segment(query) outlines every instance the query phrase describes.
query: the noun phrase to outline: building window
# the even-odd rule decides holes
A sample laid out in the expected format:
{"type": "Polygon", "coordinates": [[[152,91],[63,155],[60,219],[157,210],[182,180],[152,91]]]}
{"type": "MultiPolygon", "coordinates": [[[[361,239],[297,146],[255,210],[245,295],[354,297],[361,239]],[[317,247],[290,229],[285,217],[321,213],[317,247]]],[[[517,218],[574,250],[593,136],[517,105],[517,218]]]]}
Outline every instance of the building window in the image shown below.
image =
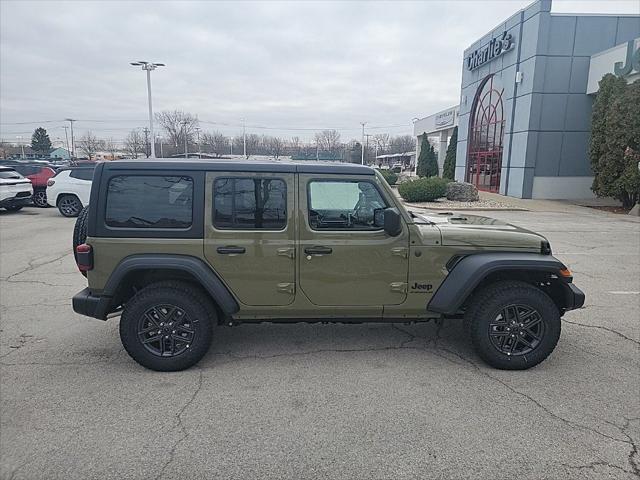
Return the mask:
{"type": "Polygon", "coordinates": [[[309,217],[309,223],[312,229],[317,230],[380,230],[374,223],[375,211],[387,207],[386,203],[376,187],[372,182],[364,181],[348,181],[310,181],[308,189],[309,217]]]}
{"type": "Polygon", "coordinates": [[[282,179],[260,178],[238,178],[224,177],[215,179],[213,189],[213,225],[219,229],[258,229],[281,230],[286,227],[287,220],[286,197],[286,184],[282,179]]]}
{"type": "Polygon", "coordinates": [[[473,103],[469,131],[469,143],[467,161],[466,181],[475,185],[480,189],[493,192],[499,192],[502,160],[504,131],[505,123],[502,97],[504,90],[499,84],[498,80],[494,75],[490,75],[483,80],[478,89],[473,103]]]}
{"type": "Polygon", "coordinates": [[[108,226],[113,227],[146,229],[151,228],[173,229],[188,228],[192,225],[193,191],[193,178],[183,176],[121,175],[110,179],[107,190],[105,222],[108,226]]]}

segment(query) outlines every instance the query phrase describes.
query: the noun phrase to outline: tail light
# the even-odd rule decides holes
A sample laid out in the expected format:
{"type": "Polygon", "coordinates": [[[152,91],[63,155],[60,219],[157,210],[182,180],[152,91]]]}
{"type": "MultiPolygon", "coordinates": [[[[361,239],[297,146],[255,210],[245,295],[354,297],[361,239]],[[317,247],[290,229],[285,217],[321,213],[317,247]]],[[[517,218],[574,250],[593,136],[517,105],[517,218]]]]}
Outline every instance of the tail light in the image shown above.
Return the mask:
{"type": "Polygon", "coordinates": [[[76,262],[79,270],[83,273],[93,269],[93,256],[92,247],[87,244],[81,244],[76,247],[76,262]]]}
{"type": "Polygon", "coordinates": [[[49,187],[54,185],[55,184],[55,180],[51,179],[50,178],[47,182],[47,186],[49,186],[49,187]]]}

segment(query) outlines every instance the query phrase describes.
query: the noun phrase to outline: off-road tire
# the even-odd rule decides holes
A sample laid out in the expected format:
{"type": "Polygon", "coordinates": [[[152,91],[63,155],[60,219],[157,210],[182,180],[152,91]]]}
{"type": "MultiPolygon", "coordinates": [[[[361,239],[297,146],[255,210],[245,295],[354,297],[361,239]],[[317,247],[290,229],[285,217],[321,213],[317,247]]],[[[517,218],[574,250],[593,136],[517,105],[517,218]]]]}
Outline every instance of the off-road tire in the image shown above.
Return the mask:
{"type": "Polygon", "coordinates": [[[58,209],[63,216],[68,217],[77,217],[82,209],[82,204],[76,195],[70,194],[64,194],[66,195],[61,195],[57,202],[58,209]]]}
{"type": "Polygon", "coordinates": [[[85,206],[80,212],[76,220],[73,232],[73,237],[72,241],[74,258],[77,260],[77,256],[76,249],[77,246],[85,243],[87,236],[89,207],[85,206]]]}
{"type": "Polygon", "coordinates": [[[47,200],[46,192],[46,188],[35,188],[33,194],[32,199],[34,206],[41,208],[46,208],[49,206],[47,200]]]}
{"type": "Polygon", "coordinates": [[[120,335],[123,346],[130,356],[141,365],[149,369],[159,371],[178,371],[186,369],[192,366],[202,359],[209,349],[213,334],[213,326],[217,323],[216,312],[212,303],[205,293],[196,285],[185,282],[158,282],[145,287],[132,297],[126,304],[120,320],[120,335]],[[139,321],[149,310],[155,307],[168,304],[175,306],[182,310],[189,318],[194,332],[193,340],[185,351],[174,356],[164,357],[150,352],[139,338],[139,321]]]}
{"type": "Polygon", "coordinates": [[[557,307],[550,297],[539,289],[527,283],[519,281],[501,281],[490,285],[475,294],[465,313],[465,323],[469,330],[472,343],[477,353],[486,363],[495,368],[507,370],[521,370],[531,368],[544,360],[551,354],[558,342],[561,331],[561,318],[557,307]],[[515,304],[529,306],[538,312],[544,324],[544,332],[539,344],[530,352],[520,355],[507,355],[494,346],[490,338],[489,326],[504,307],[515,304]]]}

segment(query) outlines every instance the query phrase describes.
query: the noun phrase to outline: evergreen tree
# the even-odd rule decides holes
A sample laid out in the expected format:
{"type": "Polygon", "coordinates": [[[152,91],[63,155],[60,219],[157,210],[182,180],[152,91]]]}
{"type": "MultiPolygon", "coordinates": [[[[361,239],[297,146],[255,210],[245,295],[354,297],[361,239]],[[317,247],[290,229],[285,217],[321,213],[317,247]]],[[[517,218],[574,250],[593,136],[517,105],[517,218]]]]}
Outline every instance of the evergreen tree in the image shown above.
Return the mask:
{"type": "Polygon", "coordinates": [[[601,169],[600,162],[606,150],[606,142],[608,133],[606,123],[609,109],[612,101],[624,91],[626,84],[625,80],[608,73],[599,81],[599,90],[593,105],[592,112],[592,123],[589,148],[589,153],[592,169],[595,175],[592,188],[595,194],[607,196],[604,192],[607,188],[600,184],[607,181],[600,174],[601,169]]]}
{"type": "Polygon", "coordinates": [[[592,118],[592,128],[589,151],[594,177],[592,188],[596,195],[613,197],[621,201],[624,207],[631,208],[640,198],[640,175],[638,171],[638,155],[640,151],[640,80],[628,86],[625,80],[608,74],[600,82],[600,89],[594,103],[592,118]]]}
{"type": "Polygon", "coordinates": [[[428,140],[426,133],[423,133],[420,153],[417,166],[417,175],[420,177],[425,177],[438,176],[438,169],[437,158],[433,147],[428,140]]]}
{"type": "Polygon", "coordinates": [[[458,127],[455,127],[450,140],[447,150],[443,168],[443,173],[442,177],[447,179],[454,180],[455,176],[456,157],[457,143],[458,131],[458,127]]]}
{"type": "Polygon", "coordinates": [[[36,152],[42,155],[48,155],[51,149],[51,142],[48,134],[46,130],[42,127],[38,127],[34,132],[31,139],[31,148],[36,152]]]}

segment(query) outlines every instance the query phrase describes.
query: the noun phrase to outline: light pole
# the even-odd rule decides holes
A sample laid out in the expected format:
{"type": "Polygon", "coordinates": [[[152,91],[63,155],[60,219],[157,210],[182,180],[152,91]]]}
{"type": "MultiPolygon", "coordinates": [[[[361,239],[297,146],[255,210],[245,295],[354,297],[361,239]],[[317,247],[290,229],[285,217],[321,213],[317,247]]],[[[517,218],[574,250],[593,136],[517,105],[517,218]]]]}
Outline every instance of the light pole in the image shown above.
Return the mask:
{"type": "Polygon", "coordinates": [[[246,129],[245,120],[243,117],[242,121],[243,127],[243,155],[246,159],[247,158],[246,149],[246,129]]]}
{"type": "Polygon", "coordinates": [[[188,122],[186,121],[182,121],[181,123],[183,127],[184,143],[184,156],[186,160],[188,157],[188,144],[187,127],[186,129],[188,122]]]}
{"type": "Polygon", "coordinates": [[[73,128],[73,123],[75,120],[71,118],[66,118],[65,121],[69,121],[70,122],[71,136],[71,153],[70,151],[72,161],[75,157],[75,146],[73,128]]]}
{"type": "Polygon", "coordinates": [[[367,122],[361,122],[362,128],[362,133],[361,152],[361,164],[364,165],[364,151],[365,131],[365,126],[367,122]]]}
{"type": "MultiPolygon", "coordinates": [[[[155,69],[160,66],[166,66],[162,63],[154,63],[143,61],[138,61],[129,63],[133,66],[141,66],[142,70],[145,70],[147,74],[148,103],[149,113],[149,122],[150,138],[153,139],[154,138],[153,127],[153,114],[152,107],[151,84],[151,76],[150,78],[151,71],[155,69]]],[[[155,144],[152,140],[151,145],[151,158],[156,158],[155,151],[155,144]]]]}
{"type": "Polygon", "coordinates": [[[18,143],[20,144],[21,148],[21,156],[23,160],[25,158],[24,149],[24,145],[22,142],[22,136],[16,136],[17,140],[18,138],[18,143]]]}
{"type": "Polygon", "coordinates": [[[163,147],[162,140],[162,136],[158,135],[156,137],[157,141],[158,140],[160,147],[161,158],[164,158],[163,153],[163,147]]]}
{"type": "Polygon", "coordinates": [[[198,154],[198,158],[201,159],[201,154],[200,135],[200,127],[196,127],[197,140],[198,154]]]}
{"type": "Polygon", "coordinates": [[[71,151],[69,148],[69,143],[68,134],[68,130],[67,132],[68,127],[66,125],[62,127],[65,131],[66,145],[67,150],[71,158],[71,151]]]}
{"type": "Polygon", "coordinates": [[[233,156],[233,143],[234,139],[232,135],[230,138],[230,155],[233,156]]]}
{"type": "Polygon", "coordinates": [[[415,126],[416,122],[420,120],[419,118],[415,117],[412,120],[414,130],[414,134],[416,137],[415,154],[414,175],[417,176],[418,164],[418,156],[419,140],[419,136],[417,136],[415,130],[415,126]]]}

